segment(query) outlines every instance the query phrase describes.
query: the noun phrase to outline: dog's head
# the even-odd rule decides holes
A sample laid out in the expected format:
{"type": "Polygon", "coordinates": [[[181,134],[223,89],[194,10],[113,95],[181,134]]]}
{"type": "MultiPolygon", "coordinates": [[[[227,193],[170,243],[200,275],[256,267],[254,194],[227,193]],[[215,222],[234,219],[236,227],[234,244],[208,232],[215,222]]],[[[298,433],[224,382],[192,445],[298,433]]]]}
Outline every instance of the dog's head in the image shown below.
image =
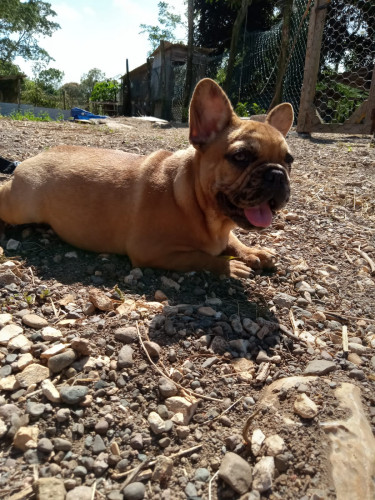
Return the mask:
{"type": "Polygon", "coordinates": [[[221,88],[213,80],[205,79],[199,82],[194,92],[190,107],[190,142],[198,150],[200,170],[199,174],[202,190],[208,198],[208,202],[215,207],[218,213],[228,217],[239,226],[245,229],[260,228],[270,226],[274,212],[281,209],[288,201],[290,194],[289,174],[293,160],[288,148],[285,137],[293,122],[293,109],[289,103],[280,104],[269,113],[264,123],[248,120],[242,120],[235,114],[228,98],[221,88]]]}

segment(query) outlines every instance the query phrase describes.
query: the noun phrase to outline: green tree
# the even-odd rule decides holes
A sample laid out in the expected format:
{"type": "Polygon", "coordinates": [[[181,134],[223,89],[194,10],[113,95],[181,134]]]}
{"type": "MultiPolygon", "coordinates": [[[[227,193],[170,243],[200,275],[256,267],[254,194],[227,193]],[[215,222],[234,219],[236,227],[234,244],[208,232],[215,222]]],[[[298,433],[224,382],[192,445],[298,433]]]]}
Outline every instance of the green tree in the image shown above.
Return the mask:
{"type": "Polygon", "coordinates": [[[52,95],[57,95],[58,91],[61,86],[64,76],[64,72],[55,68],[47,68],[49,69],[44,69],[40,71],[36,79],[36,81],[42,88],[46,93],[52,95]]]}
{"type": "Polygon", "coordinates": [[[106,76],[104,72],[97,68],[92,68],[87,73],[82,75],[80,82],[82,94],[86,103],[89,103],[90,97],[94,89],[95,84],[106,80],[106,76]]]}
{"type": "Polygon", "coordinates": [[[120,88],[119,83],[115,80],[108,80],[103,82],[99,82],[95,84],[90,100],[98,102],[103,101],[101,102],[108,101],[117,101],[117,94],[120,88]]]}
{"type": "Polygon", "coordinates": [[[56,16],[56,12],[52,10],[49,3],[39,0],[28,0],[23,2],[20,0],[1,0],[0,5],[0,72],[2,67],[8,68],[15,58],[19,56],[26,60],[43,60],[47,62],[52,59],[48,52],[39,45],[39,37],[44,36],[51,36],[60,26],[49,18],[56,16]]]}
{"type": "Polygon", "coordinates": [[[61,91],[64,95],[63,100],[64,105],[65,103],[65,108],[68,109],[74,107],[81,107],[82,105],[87,103],[86,98],[81,85],[76,82],[70,82],[65,84],[61,87],[61,91]]]}
{"type": "Polygon", "coordinates": [[[139,33],[148,33],[148,39],[151,45],[151,49],[149,53],[150,55],[159,45],[161,40],[172,42],[176,42],[177,40],[174,32],[179,25],[183,26],[184,24],[181,19],[181,16],[173,13],[173,7],[166,2],[160,1],[158,4],[158,25],[154,25],[156,26],[141,24],[140,27],[143,30],[139,33]]]}

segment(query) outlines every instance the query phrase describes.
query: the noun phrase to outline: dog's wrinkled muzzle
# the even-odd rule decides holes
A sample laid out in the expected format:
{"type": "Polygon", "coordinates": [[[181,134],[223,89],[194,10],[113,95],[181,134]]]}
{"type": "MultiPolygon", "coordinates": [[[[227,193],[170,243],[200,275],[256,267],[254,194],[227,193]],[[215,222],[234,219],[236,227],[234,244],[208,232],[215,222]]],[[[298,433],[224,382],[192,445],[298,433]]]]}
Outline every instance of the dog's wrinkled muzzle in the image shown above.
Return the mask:
{"type": "Polygon", "coordinates": [[[236,192],[219,192],[217,196],[217,200],[222,211],[236,223],[241,227],[245,229],[268,227],[272,222],[273,213],[285,206],[290,196],[289,176],[285,168],[278,164],[263,164],[258,166],[246,176],[240,186],[236,186],[236,192]]]}

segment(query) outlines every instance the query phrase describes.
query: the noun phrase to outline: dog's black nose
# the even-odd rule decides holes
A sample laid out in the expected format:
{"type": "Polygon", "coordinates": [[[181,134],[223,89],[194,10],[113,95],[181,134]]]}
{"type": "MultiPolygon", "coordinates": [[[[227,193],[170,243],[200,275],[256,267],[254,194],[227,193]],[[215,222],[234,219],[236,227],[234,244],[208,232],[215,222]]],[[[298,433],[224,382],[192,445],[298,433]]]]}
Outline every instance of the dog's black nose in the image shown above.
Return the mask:
{"type": "Polygon", "coordinates": [[[271,168],[266,170],[264,174],[264,179],[267,183],[272,185],[273,186],[279,186],[283,183],[284,183],[286,179],[285,174],[283,171],[278,168],[271,168]]]}

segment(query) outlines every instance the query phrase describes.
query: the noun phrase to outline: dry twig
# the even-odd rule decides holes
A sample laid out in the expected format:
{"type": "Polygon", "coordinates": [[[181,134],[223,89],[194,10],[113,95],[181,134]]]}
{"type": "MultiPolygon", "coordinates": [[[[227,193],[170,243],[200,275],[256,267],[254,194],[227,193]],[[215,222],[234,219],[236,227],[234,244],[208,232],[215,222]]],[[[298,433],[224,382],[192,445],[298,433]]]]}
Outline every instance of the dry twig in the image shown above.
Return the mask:
{"type": "MultiPolygon", "coordinates": [[[[180,457],[199,450],[202,448],[202,445],[197,445],[190,448],[183,450],[181,450],[178,452],[169,456],[170,459],[178,458],[180,457]]],[[[131,474],[139,468],[139,465],[138,467],[122,473],[115,473],[111,475],[112,479],[120,479],[125,477],[131,474]]],[[[156,459],[147,463],[148,466],[151,467],[155,465],[157,461],[156,459]]]]}
{"type": "Polygon", "coordinates": [[[367,261],[370,266],[371,271],[371,275],[375,273],[375,263],[368,255],[368,254],[358,248],[357,248],[352,249],[356,252],[363,258],[367,261]]]}

